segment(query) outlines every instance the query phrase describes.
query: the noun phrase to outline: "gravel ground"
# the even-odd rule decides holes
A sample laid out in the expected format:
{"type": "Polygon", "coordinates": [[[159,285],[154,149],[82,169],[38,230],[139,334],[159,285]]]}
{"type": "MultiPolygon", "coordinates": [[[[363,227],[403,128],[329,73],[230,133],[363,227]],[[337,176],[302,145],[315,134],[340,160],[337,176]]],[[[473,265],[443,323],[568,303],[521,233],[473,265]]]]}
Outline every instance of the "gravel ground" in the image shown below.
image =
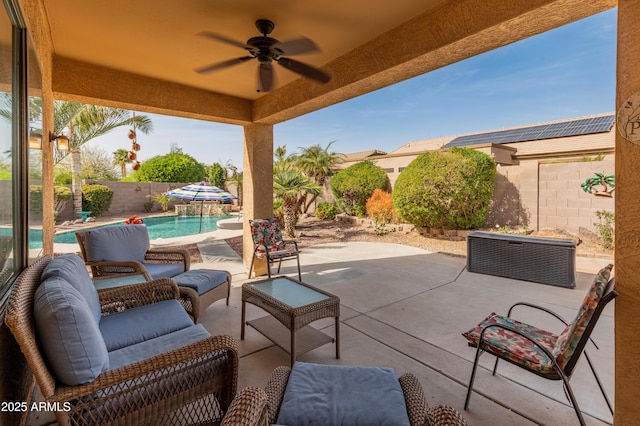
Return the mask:
{"type": "MultiPolygon", "coordinates": [[[[402,244],[417,247],[433,252],[438,252],[456,256],[466,256],[466,241],[453,241],[444,236],[438,238],[421,236],[416,232],[405,232],[401,231],[391,232],[384,235],[377,235],[372,227],[351,224],[335,221],[323,221],[313,217],[301,218],[296,228],[296,240],[300,248],[331,242],[364,241],[402,244]]],[[[613,259],[613,250],[605,250],[593,235],[582,235],[578,238],[574,236],[553,230],[546,230],[532,233],[531,235],[550,237],[573,238],[578,242],[577,251],[578,256],[609,258],[613,259]]],[[[225,240],[235,252],[242,256],[242,236],[225,240]]]]}

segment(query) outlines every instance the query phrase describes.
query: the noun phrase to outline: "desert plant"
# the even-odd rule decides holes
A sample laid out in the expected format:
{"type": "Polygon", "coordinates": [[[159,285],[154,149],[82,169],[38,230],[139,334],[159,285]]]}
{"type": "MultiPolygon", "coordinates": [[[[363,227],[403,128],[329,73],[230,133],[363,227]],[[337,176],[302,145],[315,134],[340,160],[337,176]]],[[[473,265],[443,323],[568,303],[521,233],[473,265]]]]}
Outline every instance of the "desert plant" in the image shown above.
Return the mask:
{"type": "Polygon", "coordinates": [[[96,217],[109,210],[113,196],[113,192],[108,186],[97,184],[87,184],[82,186],[82,192],[83,196],[82,203],[82,209],[85,211],[92,211],[92,216],[96,217]]]}
{"type": "Polygon", "coordinates": [[[609,211],[603,210],[599,210],[595,212],[595,213],[598,218],[599,222],[594,224],[599,233],[601,238],[602,238],[603,246],[608,249],[615,249],[614,228],[615,217],[615,213],[609,211]]]}
{"type": "Polygon", "coordinates": [[[171,197],[163,193],[159,193],[152,196],[153,200],[159,203],[163,212],[167,212],[168,210],[169,203],[176,199],[173,197],[171,197]]]}
{"type": "Polygon", "coordinates": [[[377,166],[371,161],[364,161],[352,165],[340,171],[331,178],[330,186],[339,208],[347,214],[362,217],[366,214],[366,202],[371,196],[376,189],[386,190],[388,186],[388,178],[384,169],[377,166]]]}
{"type": "Polygon", "coordinates": [[[325,220],[334,220],[336,216],[337,212],[335,205],[331,203],[326,201],[322,201],[316,206],[315,215],[318,219],[325,220]]]}
{"type": "Polygon", "coordinates": [[[426,152],[415,159],[402,171],[397,180],[393,193],[393,202],[400,216],[417,227],[439,227],[447,229],[476,229],[484,224],[495,185],[496,165],[489,155],[469,148],[453,148],[445,150],[426,152]]]}
{"type": "Polygon", "coordinates": [[[371,218],[374,223],[374,229],[377,235],[381,235],[386,232],[385,225],[394,220],[396,216],[396,213],[393,204],[392,195],[389,193],[380,189],[376,189],[366,203],[366,209],[367,215],[371,218]]]}
{"type": "Polygon", "coordinates": [[[148,213],[152,212],[153,207],[154,203],[153,201],[146,201],[148,202],[144,202],[143,205],[145,212],[148,213]]]}
{"type": "Polygon", "coordinates": [[[282,200],[283,229],[285,237],[295,237],[295,225],[298,219],[298,212],[303,194],[317,194],[322,189],[309,178],[300,172],[293,169],[279,169],[274,172],[273,179],[273,191],[276,196],[282,200]]]}

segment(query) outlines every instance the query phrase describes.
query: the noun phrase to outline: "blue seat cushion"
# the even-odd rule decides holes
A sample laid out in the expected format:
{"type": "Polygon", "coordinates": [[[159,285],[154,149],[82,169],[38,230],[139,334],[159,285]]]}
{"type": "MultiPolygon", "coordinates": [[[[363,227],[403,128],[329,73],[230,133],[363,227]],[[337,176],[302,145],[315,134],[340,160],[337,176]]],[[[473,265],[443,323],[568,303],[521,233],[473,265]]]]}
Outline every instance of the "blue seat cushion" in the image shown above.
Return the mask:
{"type": "Polygon", "coordinates": [[[365,425],[369,426],[384,425],[410,425],[409,421],[403,391],[393,369],[376,367],[360,367],[316,364],[296,362],[291,371],[276,424],[301,426],[306,425],[365,425]]]}
{"type": "Polygon", "coordinates": [[[196,324],[189,327],[142,342],[116,350],[109,352],[109,362],[110,370],[115,369],[176,349],[180,348],[197,341],[210,337],[210,333],[200,324],[196,324]]]}
{"type": "Polygon", "coordinates": [[[96,324],[100,322],[101,312],[100,301],[95,287],[86,266],[80,257],[75,254],[66,254],[54,258],[45,268],[41,277],[41,282],[45,281],[50,278],[56,277],[65,280],[83,296],[94,318],[96,324]]]}
{"type": "Polygon", "coordinates": [[[118,226],[110,226],[87,230],[84,235],[84,244],[86,257],[88,262],[103,261],[119,262],[126,261],[134,261],[143,262],[146,253],[150,246],[148,231],[146,225],[122,225],[118,226]]]}
{"type": "Polygon", "coordinates": [[[201,270],[190,270],[173,277],[177,284],[181,286],[192,288],[197,291],[198,294],[201,295],[213,289],[226,282],[228,279],[227,273],[224,271],[199,269],[201,270]]]}
{"type": "Polygon", "coordinates": [[[115,313],[103,317],[98,325],[106,346],[109,352],[167,334],[192,326],[193,322],[181,304],[176,300],[168,300],[115,313]]]}
{"type": "Polygon", "coordinates": [[[172,278],[184,272],[185,273],[184,264],[180,263],[145,263],[144,266],[153,279],[166,278],[172,278]]]}
{"type": "Polygon", "coordinates": [[[40,284],[34,295],[34,314],[36,331],[44,352],[47,363],[56,379],[65,385],[74,386],[92,382],[103,372],[109,369],[109,359],[106,346],[96,322],[83,296],[64,279],[57,277],[50,277],[40,284]]]}

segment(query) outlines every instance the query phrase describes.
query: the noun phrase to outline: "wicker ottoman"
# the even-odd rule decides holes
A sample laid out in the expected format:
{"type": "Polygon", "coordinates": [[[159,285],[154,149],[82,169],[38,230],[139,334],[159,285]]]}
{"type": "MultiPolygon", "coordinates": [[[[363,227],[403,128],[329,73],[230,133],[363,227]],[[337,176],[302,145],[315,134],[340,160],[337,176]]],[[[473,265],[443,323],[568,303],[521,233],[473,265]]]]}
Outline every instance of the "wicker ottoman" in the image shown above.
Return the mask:
{"type": "Polygon", "coordinates": [[[216,301],[222,299],[226,298],[226,304],[229,305],[229,297],[232,277],[228,271],[201,269],[193,269],[180,274],[171,278],[176,282],[180,289],[181,301],[187,311],[193,313],[195,322],[206,308],[216,301]]]}

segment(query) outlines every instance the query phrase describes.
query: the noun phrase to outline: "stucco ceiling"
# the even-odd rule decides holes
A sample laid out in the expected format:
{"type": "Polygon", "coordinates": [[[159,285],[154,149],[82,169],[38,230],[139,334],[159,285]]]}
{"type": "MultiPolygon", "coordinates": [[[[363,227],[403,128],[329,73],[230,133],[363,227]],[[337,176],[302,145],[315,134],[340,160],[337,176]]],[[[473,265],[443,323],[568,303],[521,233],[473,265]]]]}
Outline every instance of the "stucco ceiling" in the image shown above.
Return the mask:
{"type": "MultiPolygon", "coordinates": [[[[386,0],[270,0],[183,0],[179,1],[135,0],[86,1],[68,0],[45,0],[56,55],[190,86],[246,99],[255,99],[264,94],[257,92],[257,60],[249,61],[224,70],[205,75],[195,73],[193,68],[246,55],[242,49],[196,35],[202,31],[211,31],[242,42],[259,34],[255,26],[256,19],[270,19],[276,24],[271,36],[283,42],[303,36],[315,41],[322,52],[295,56],[297,60],[319,67],[441,2],[442,0],[403,0],[400,8],[397,3],[386,0]]],[[[275,70],[277,87],[281,87],[300,76],[279,66],[275,70]]]]}
{"type": "Polygon", "coordinates": [[[254,123],[274,124],[372,91],[616,6],[616,0],[531,0],[515,2],[500,0],[255,0],[89,0],[39,0],[44,6],[44,18],[48,22],[52,47],[52,77],[54,96],[64,99],[237,124],[254,123]],[[205,75],[195,73],[194,68],[247,55],[244,49],[197,35],[203,31],[213,32],[243,43],[259,34],[255,26],[256,19],[269,19],[276,24],[271,36],[283,42],[305,36],[311,39],[322,49],[317,53],[297,55],[292,58],[324,70],[333,77],[324,85],[303,77],[275,64],[275,88],[269,93],[258,92],[257,61],[253,60],[205,75]]]}

